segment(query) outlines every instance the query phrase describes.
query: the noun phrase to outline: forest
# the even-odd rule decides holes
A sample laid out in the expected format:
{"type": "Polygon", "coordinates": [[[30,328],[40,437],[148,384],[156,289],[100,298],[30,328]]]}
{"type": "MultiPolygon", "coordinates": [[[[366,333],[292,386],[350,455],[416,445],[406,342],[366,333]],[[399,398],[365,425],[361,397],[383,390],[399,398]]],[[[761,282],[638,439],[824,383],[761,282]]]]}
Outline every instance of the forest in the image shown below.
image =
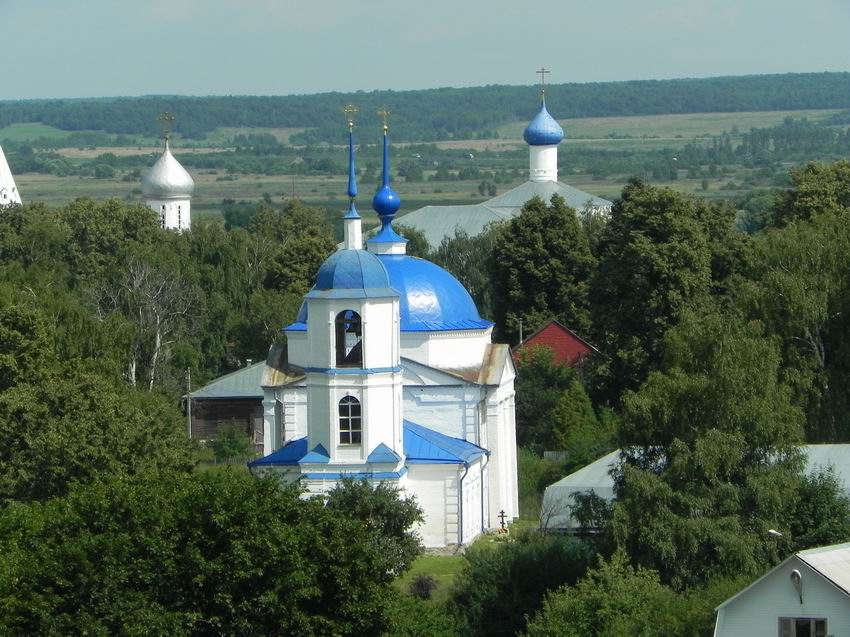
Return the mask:
{"type": "MultiPolygon", "coordinates": [[[[569,209],[560,198],[529,201],[519,216],[476,237],[455,235],[431,251],[420,235],[402,227],[412,253],[430,258],[456,275],[496,325],[496,340],[516,344],[520,321],[528,332],[554,317],[595,345],[602,353],[576,369],[556,365],[544,349],[525,352],[518,364],[517,417],[522,505],[533,519],[540,488],[616,447],[625,450],[615,478],[615,503],[583,498],[574,507],[586,530],[577,537],[545,534],[526,521],[502,543],[476,543],[461,559],[455,581],[438,595],[427,575],[398,586],[422,550],[412,530],[421,513],[415,502],[387,489],[344,482],[322,503],[232,468],[211,467],[195,443],[186,439],[180,395],[213,378],[260,359],[297,312],[302,297],[337,240],[328,212],[291,199],[278,208],[261,201],[178,234],[160,229],[155,213],[143,206],[82,198],[62,207],[29,204],[0,211],[0,602],[1,634],[343,635],[616,635],[677,636],[712,635],[715,606],[794,551],[850,538],[850,505],[832,472],[803,473],[800,444],[850,441],[846,388],[850,379],[850,345],[846,329],[850,283],[850,161],[805,164],[783,175],[742,225],[740,209],[728,201],[708,201],[634,176],[617,196],[609,218],[569,209]],[[564,462],[545,461],[542,451],[565,450],[564,462]]],[[[808,128],[789,121],[768,137],[753,133],[742,152],[756,156],[779,144],[805,144],[808,128]]],[[[718,142],[711,153],[738,153],[718,142]]]]}
{"type": "MultiPolygon", "coordinates": [[[[386,105],[394,114],[394,138],[399,141],[419,142],[492,135],[502,123],[530,119],[538,108],[532,87],[494,85],[469,88],[446,88],[412,91],[383,91],[281,96],[238,96],[204,97],[155,96],[132,98],[59,99],[0,102],[0,128],[16,123],[38,122],[68,131],[101,131],[118,134],[157,134],[157,116],[164,111],[180,113],[173,130],[187,138],[199,140],[218,127],[291,127],[308,129],[292,137],[292,143],[313,144],[320,142],[337,143],[341,104],[356,103],[361,110],[362,126],[378,128],[377,111],[386,105]]],[[[850,108],[850,84],[847,73],[799,73],[791,74],[646,81],[552,84],[546,88],[548,98],[559,105],[558,118],[673,113],[718,112],[850,108]]]]}

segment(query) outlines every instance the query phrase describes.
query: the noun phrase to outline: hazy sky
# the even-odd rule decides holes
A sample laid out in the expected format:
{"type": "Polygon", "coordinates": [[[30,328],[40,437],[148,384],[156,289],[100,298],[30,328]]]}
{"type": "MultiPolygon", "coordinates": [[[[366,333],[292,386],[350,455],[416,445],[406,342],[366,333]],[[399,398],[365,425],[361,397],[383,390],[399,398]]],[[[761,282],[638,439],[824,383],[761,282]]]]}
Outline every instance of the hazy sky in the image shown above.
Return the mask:
{"type": "Polygon", "coordinates": [[[161,94],[280,94],[494,84],[531,84],[540,65],[553,69],[549,80],[556,83],[850,69],[850,0],[472,0],[87,0],[0,0],[0,99],[161,94]]]}

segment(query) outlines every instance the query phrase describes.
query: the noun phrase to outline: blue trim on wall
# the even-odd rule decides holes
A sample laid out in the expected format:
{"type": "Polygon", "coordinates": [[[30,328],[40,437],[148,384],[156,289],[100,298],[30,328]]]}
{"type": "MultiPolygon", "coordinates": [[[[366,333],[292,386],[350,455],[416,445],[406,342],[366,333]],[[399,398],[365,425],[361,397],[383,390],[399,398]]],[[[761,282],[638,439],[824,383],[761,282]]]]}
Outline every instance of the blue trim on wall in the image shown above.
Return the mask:
{"type": "Polygon", "coordinates": [[[380,373],[397,372],[402,372],[401,366],[395,366],[393,367],[367,368],[333,368],[311,367],[305,368],[305,372],[312,373],[321,373],[332,376],[341,375],[364,375],[380,373]]]}
{"type": "Polygon", "coordinates": [[[390,479],[404,477],[407,473],[407,469],[403,468],[397,472],[371,472],[365,471],[330,473],[310,473],[302,474],[302,477],[311,480],[338,480],[346,478],[361,479],[390,479]]]}

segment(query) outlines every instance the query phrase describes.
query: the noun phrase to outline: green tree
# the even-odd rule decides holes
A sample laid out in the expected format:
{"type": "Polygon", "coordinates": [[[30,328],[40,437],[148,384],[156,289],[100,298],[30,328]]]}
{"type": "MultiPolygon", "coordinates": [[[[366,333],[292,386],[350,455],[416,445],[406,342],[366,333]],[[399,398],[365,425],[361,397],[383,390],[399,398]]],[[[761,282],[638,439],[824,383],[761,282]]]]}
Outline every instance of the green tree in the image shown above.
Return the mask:
{"type": "Polygon", "coordinates": [[[425,259],[429,259],[431,254],[430,246],[423,232],[412,227],[406,226],[402,224],[395,224],[395,230],[408,241],[406,248],[406,254],[425,259]]]}
{"type": "Polygon", "coordinates": [[[251,457],[254,453],[254,449],[252,441],[246,427],[236,422],[231,422],[218,427],[215,438],[210,445],[217,461],[238,460],[243,460],[251,457]]]}
{"type": "Polygon", "coordinates": [[[464,554],[465,564],[455,581],[448,606],[461,623],[460,634],[493,637],[514,635],[524,628],[526,616],[535,612],[542,606],[546,592],[564,584],[574,584],[585,572],[592,562],[592,552],[588,544],[574,538],[548,535],[525,534],[501,546],[493,547],[474,545],[464,554]]]}
{"type": "Polygon", "coordinates": [[[133,477],[118,477],[74,489],[68,496],[39,504],[13,506],[0,513],[0,632],[6,634],[35,634],[302,635],[380,635],[387,627],[392,593],[388,586],[403,564],[383,551],[386,545],[378,531],[315,498],[303,500],[298,490],[281,488],[276,478],[257,478],[238,471],[216,471],[193,474],[164,472],[133,477]]]}
{"type": "Polygon", "coordinates": [[[791,180],[791,187],[780,196],[774,212],[774,225],[783,226],[795,220],[808,220],[823,214],[846,216],[850,210],[850,161],[843,160],[829,164],[813,162],[799,168],[792,169],[789,173],[791,180]]]}
{"type": "Polygon", "coordinates": [[[679,607],[682,603],[676,593],[661,583],[656,572],[639,567],[632,568],[623,553],[616,553],[609,562],[601,560],[596,568],[589,570],[584,578],[574,586],[566,586],[548,595],[541,611],[529,621],[525,636],[530,637],[583,637],[587,635],[602,637],[619,637],[625,635],[639,635],[643,637],[660,637],[683,636],[679,607]]]}
{"type": "Polygon", "coordinates": [[[579,333],[587,333],[590,325],[588,286],[595,262],[575,212],[558,196],[553,196],[549,206],[536,196],[525,204],[519,216],[508,222],[498,234],[491,254],[489,270],[492,284],[494,318],[507,337],[515,342],[518,338],[520,320],[526,332],[531,332],[551,318],[555,318],[579,333]]]}
{"type": "Polygon", "coordinates": [[[728,316],[689,316],[667,336],[663,370],[652,372],[639,391],[626,396],[620,435],[625,460],[615,479],[616,498],[609,529],[617,545],[625,550],[635,563],[658,571],[663,581],[679,590],[718,576],[758,573],[778,558],[781,547],[766,533],[771,528],[783,528],[793,516],[802,464],[798,445],[801,440],[802,414],[791,403],[789,390],[780,381],[780,356],[774,341],[764,337],[760,327],[728,316]]]}
{"type": "Polygon", "coordinates": [[[607,358],[598,362],[597,373],[604,388],[603,397],[615,402],[625,389],[635,389],[643,382],[648,372],[659,364],[661,343],[666,331],[678,322],[685,310],[698,307],[706,301],[710,292],[712,256],[704,220],[709,214],[707,204],[669,189],[649,186],[638,180],[631,180],[615,203],[599,247],[599,265],[593,280],[591,294],[596,341],[607,358]]]}

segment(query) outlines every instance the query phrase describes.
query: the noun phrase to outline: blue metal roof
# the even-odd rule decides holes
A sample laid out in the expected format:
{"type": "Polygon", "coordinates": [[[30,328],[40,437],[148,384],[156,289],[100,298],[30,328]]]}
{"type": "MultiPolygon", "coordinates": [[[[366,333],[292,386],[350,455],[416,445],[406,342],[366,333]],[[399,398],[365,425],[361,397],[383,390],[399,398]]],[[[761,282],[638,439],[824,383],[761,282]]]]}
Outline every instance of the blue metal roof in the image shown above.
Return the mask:
{"type": "MultiPolygon", "coordinates": [[[[379,255],[375,257],[380,260],[389,276],[390,286],[400,294],[400,329],[404,332],[438,331],[486,329],[492,326],[492,322],[481,318],[472,298],[460,282],[448,272],[432,262],[407,255],[379,255]]],[[[302,303],[296,321],[283,329],[287,331],[307,331],[307,303],[302,303]]]]}
{"type": "Polygon", "coordinates": [[[406,464],[467,464],[483,455],[490,453],[486,450],[465,440],[454,438],[409,421],[404,420],[404,450],[406,457],[406,464]]]}
{"type": "Polygon", "coordinates": [[[526,142],[530,145],[558,145],[564,138],[564,132],[562,128],[555,119],[551,116],[546,108],[545,101],[542,100],[540,110],[529,124],[524,131],[523,136],[526,142]]]}
{"type": "Polygon", "coordinates": [[[314,290],[363,289],[390,287],[386,271],[380,260],[374,255],[364,250],[339,250],[333,254],[320,266],[314,290]]]}
{"type": "Polygon", "coordinates": [[[382,224],[381,229],[374,236],[367,240],[366,244],[383,243],[402,243],[407,244],[408,240],[396,232],[392,226],[391,222],[388,220],[382,224]]]}
{"type": "Polygon", "coordinates": [[[300,464],[327,464],[330,460],[329,454],[325,448],[320,444],[315,446],[313,450],[302,457],[298,462],[300,464]]]}
{"type": "Polygon", "coordinates": [[[378,255],[389,275],[390,285],[400,293],[400,315],[401,331],[436,331],[478,329],[486,329],[494,324],[481,318],[472,297],[458,280],[447,271],[435,264],[420,258],[399,254],[399,255],[378,255]]]}
{"type": "Polygon", "coordinates": [[[248,467],[259,466],[286,465],[297,465],[299,460],[307,454],[308,448],[308,441],[307,436],[303,438],[292,440],[279,449],[266,456],[248,463],[248,467]]]}
{"type": "MultiPolygon", "coordinates": [[[[403,424],[403,446],[407,464],[468,464],[482,455],[490,453],[486,450],[465,440],[451,437],[404,419],[403,424]]],[[[307,453],[308,439],[304,437],[290,442],[273,453],[249,463],[250,467],[256,466],[295,465],[302,463],[328,463],[327,451],[319,444],[311,453],[307,453]]],[[[396,462],[401,459],[388,447],[382,443],[376,447],[367,459],[367,463],[389,463],[396,462]]]]}
{"type": "Polygon", "coordinates": [[[388,463],[393,464],[398,463],[401,459],[399,455],[382,442],[368,455],[367,460],[368,463],[388,463]]]}

